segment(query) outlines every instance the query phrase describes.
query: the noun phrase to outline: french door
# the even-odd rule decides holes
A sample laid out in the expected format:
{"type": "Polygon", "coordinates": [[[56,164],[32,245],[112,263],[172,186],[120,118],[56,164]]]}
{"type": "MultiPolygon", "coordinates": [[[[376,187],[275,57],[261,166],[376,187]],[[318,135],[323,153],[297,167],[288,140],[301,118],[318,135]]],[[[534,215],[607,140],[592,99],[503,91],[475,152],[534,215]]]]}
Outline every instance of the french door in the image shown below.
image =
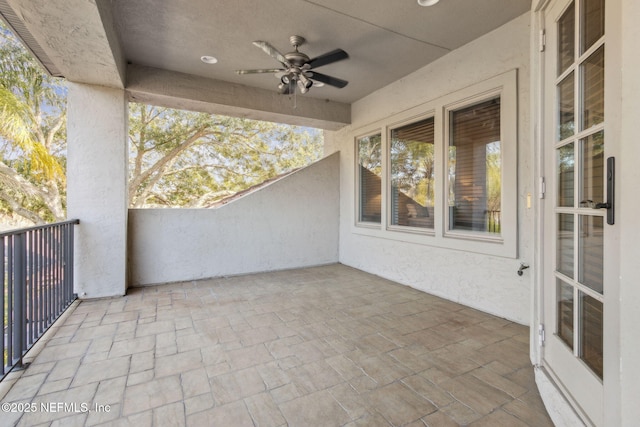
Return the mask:
{"type": "Polygon", "coordinates": [[[554,0],[545,11],[546,50],[544,56],[544,170],[547,191],[544,209],[544,320],[546,335],[543,353],[543,363],[584,420],[595,425],[603,425],[603,411],[604,345],[604,295],[608,288],[604,280],[609,254],[605,255],[607,229],[614,220],[613,185],[615,162],[605,134],[606,113],[605,108],[605,0],[554,0]]]}

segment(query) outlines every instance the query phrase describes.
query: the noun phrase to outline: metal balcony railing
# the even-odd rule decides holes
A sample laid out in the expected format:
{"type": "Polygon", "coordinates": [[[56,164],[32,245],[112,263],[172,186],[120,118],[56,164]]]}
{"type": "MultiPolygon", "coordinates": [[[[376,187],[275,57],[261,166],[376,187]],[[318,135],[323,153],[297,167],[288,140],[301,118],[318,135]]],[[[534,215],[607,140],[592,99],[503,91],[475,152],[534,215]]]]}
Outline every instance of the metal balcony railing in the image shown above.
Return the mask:
{"type": "Polygon", "coordinates": [[[74,225],[79,224],[79,220],[71,220],[63,222],[0,233],[0,256],[3,260],[0,266],[0,275],[3,279],[0,312],[3,322],[3,339],[1,348],[3,355],[2,378],[12,369],[23,366],[23,356],[77,297],[73,292],[73,271],[74,225]]]}

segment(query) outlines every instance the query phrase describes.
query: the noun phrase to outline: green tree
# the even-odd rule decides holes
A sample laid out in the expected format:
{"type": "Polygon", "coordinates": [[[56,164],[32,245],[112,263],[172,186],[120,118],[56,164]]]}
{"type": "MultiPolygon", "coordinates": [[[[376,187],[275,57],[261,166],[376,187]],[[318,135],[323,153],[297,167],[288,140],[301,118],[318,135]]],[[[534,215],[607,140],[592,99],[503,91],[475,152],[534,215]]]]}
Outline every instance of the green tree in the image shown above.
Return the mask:
{"type": "Polygon", "coordinates": [[[130,146],[129,207],[204,207],[218,200],[295,168],[305,165],[321,156],[322,136],[318,131],[274,123],[163,108],[155,106],[131,103],[129,130],[130,146]]]}
{"type": "Polygon", "coordinates": [[[3,148],[0,154],[0,210],[18,215],[36,224],[65,219],[65,163],[66,89],[62,80],[46,76],[31,56],[4,26],[0,24],[0,135],[3,148]]]}

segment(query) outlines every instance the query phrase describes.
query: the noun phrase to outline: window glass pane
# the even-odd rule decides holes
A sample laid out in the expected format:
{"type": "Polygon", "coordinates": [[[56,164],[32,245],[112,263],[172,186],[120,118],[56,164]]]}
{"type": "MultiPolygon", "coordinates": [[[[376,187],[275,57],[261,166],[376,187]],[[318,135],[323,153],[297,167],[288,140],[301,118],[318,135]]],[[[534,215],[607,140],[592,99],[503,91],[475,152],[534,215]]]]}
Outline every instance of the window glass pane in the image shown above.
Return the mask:
{"type": "Polygon", "coordinates": [[[390,196],[391,208],[391,224],[405,226],[425,228],[433,228],[435,179],[434,170],[434,118],[429,118],[418,122],[391,130],[390,158],[391,174],[391,192],[390,196]]]}
{"type": "Polygon", "coordinates": [[[578,281],[593,290],[601,294],[603,293],[603,217],[597,216],[584,216],[580,215],[579,249],[580,259],[578,273],[578,281]]]}
{"type": "Polygon", "coordinates": [[[592,126],[604,122],[604,47],[600,47],[581,65],[582,77],[583,94],[582,117],[582,129],[587,129],[592,126]]]}
{"type": "Polygon", "coordinates": [[[582,183],[580,193],[581,207],[593,207],[593,203],[604,202],[604,173],[605,169],[604,164],[604,132],[601,131],[580,141],[582,164],[582,183]]]}
{"type": "Polygon", "coordinates": [[[359,138],[357,145],[359,164],[358,172],[359,176],[359,222],[369,222],[380,223],[381,219],[381,175],[382,171],[381,162],[381,134],[359,138]]]}
{"type": "Polygon", "coordinates": [[[574,98],[575,94],[574,85],[574,73],[572,72],[559,83],[558,88],[558,99],[559,105],[558,111],[559,115],[558,120],[558,132],[559,140],[563,140],[573,135],[575,130],[575,121],[574,98]]]}
{"type": "Polygon", "coordinates": [[[556,270],[570,278],[574,277],[573,271],[574,257],[574,218],[573,214],[558,214],[557,244],[556,257],[556,270]]]}
{"type": "Polygon", "coordinates": [[[562,74],[567,68],[573,64],[575,51],[575,7],[572,1],[571,6],[567,9],[558,22],[558,75],[562,74]]]}
{"type": "Polygon", "coordinates": [[[497,98],[455,111],[450,112],[449,181],[450,229],[500,233],[502,173],[501,158],[500,99],[497,98]]]}
{"type": "Polygon", "coordinates": [[[594,298],[580,292],[581,302],[580,320],[581,328],[581,358],[593,371],[597,375],[602,379],[603,377],[603,304],[594,298]]]}
{"type": "Polygon", "coordinates": [[[592,45],[604,35],[604,0],[583,0],[582,6],[581,27],[582,34],[581,41],[581,54],[588,50],[592,45]]]}
{"type": "Polygon", "coordinates": [[[574,288],[557,278],[556,286],[557,300],[557,335],[573,350],[574,310],[574,288]]]}
{"type": "Polygon", "coordinates": [[[575,164],[574,143],[570,143],[557,149],[557,167],[558,175],[557,179],[558,187],[558,196],[557,205],[560,207],[574,207],[574,170],[575,164]]]}

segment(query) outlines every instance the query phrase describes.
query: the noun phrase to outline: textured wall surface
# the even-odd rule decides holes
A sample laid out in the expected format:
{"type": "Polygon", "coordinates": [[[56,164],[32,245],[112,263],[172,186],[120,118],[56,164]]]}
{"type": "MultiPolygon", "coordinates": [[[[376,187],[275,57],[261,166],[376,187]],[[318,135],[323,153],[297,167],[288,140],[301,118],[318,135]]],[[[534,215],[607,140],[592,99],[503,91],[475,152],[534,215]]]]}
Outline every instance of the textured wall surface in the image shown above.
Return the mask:
{"type": "Polygon", "coordinates": [[[533,257],[534,231],[534,209],[526,207],[526,193],[535,194],[533,182],[533,149],[530,142],[529,106],[530,14],[528,13],[447,55],[430,65],[359,101],[353,105],[351,126],[328,136],[326,151],[341,150],[341,197],[340,262],[469,306],[527,325],[530,321],[532,282],[531,269],[521,277],[515,274],[521,261],[530,263],[533,257]],[[354,226],[355,178],[354,137],[364,130],[369,124],[514,69],[518,71],[518,201],[510,201],[518,204],[518,259],[497,257],[459,250],[439,248],[416,242],[415,238],[403,240],[396,233],[393,239],[363,235],[354,226]]]}
{"type": "Polygon", "coordinates": [[[75,272],[76,291],[80,298],[91,298],[124,295],[126,291],[127,207],[127,101],[123,90],[69,83],[67,139],[68,147],[67,187],[68,195],[68,217],[80,219],[80,225],[76,227],[75,272]]]}
{"type": "Polygon", "coordinates": [[[214,209],[142,209],[130,210],[129,217],[130,281],[133,286],[172,282],[334,263],[338,261],[339,175],[339,154],[335,153],[327,158],[230,203],[214,209]]]}

